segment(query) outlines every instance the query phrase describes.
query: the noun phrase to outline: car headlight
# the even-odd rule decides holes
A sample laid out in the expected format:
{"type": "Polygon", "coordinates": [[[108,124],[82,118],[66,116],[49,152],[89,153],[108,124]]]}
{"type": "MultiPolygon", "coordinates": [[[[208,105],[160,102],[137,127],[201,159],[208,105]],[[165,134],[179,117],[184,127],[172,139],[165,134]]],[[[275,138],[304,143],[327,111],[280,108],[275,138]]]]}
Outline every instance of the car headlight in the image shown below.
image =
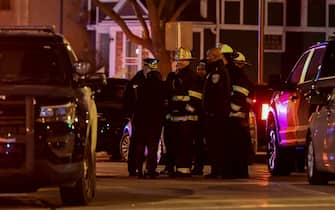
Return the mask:
{"type": "Polygon", "coordinates": [[[71,124],[76,121],[76,117],[75,113],[76,109],[76,105],[72,103],[66,103],[68,104],[55,105],[45,106],[41,106],[40,109],[38,121],[43,122],[57,122],[61,121],[62,122],[71,123],[71,124]]]}

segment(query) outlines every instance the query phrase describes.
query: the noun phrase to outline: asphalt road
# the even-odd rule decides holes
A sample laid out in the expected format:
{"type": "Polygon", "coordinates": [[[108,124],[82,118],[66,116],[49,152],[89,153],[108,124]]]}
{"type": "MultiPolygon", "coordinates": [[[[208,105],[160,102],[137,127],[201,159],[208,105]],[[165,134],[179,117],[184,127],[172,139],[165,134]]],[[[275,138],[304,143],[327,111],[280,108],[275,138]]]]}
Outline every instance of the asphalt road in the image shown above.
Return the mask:
{"type": "Polygon", "coordinates": [[[200,176],[189,178],[172,179],[165,176],[161,176],[154,180],[131,178],[127,176],[126,164],[118,162],[97,162],[97,194],[95,199],[91,202],[89,206],[81,207],[62,207],[57,188],[46,188],[30,194],[0,194],[0,209],[41,209],[106,210],[112,209],[119,210],[191,210],[248,209],[306,209],[310,210],[323,209],[335,209],[335,183],[331,183],[326,186],[311,186],[307,182],[305,173],[294,173],[290,176],[286,177],[271,177],[268,173],[265,164],[255,164],[249,167],[250,175],[250,179],[222,180],[208,180],[200,176]]]}

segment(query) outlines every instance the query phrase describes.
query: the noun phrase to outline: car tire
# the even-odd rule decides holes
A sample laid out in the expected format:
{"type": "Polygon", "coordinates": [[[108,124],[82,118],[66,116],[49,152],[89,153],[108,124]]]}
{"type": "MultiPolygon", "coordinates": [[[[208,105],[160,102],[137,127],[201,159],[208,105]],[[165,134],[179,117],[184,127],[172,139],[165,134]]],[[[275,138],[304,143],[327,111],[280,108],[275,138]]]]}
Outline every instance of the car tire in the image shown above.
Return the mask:
{"type": "Polygon", "coordinates": [[[257,127],[256,116],[254,112],[252,111],[250,112],[249,113],[249,126],[250,138],[251,142],[249,155],[248,160],[248,164],[251,165],[254,163],[257,154],[258,146],[258,138],[257,127]]]}
{"type": "Polygon", "coordinates": [[[119,147],[120,145],[120,159],[123,161],[127,161],[128,159],[129,148],[130,142],[130,136],[128,131],[125,131],[122,136],[120,142],[119,147]]]}
{"type": "Polygon", "coordinates": [[[269,123],[270,121],[268,128],[268,139],[269,137],[267,144],[267,157],[266,157],[268,169],[271,175],[276,176],[286,176],[290,174],[291,172],[291,161],[289,161],[289,151],[288,149],[280,148],[278,142],[278,138],[277,134],[274,120],[270,120],[269,123]]]}
{"type": "Polygon", "coordinates": [[[307,177],[310,185],[324,185],[328,184],[328,175],[325,173],[319,171],[316,166],[315,160],[315,156],[313,142],[310,138],[307,143],[307,158],[306,156],[307,162],[307,177]]]}
{"type": "Polygon", "coordinates": [[[91,146],[87,146],[85,149],[85,154],[82,162],[83,166],[82,167],[82,172],[81,176],[73,186],[60,186],[60,191],[61,199],[64,205],[87,205],[91,199],[92,200],[95,195],[96,185],[96,154],[91,152],[91,146]]]}

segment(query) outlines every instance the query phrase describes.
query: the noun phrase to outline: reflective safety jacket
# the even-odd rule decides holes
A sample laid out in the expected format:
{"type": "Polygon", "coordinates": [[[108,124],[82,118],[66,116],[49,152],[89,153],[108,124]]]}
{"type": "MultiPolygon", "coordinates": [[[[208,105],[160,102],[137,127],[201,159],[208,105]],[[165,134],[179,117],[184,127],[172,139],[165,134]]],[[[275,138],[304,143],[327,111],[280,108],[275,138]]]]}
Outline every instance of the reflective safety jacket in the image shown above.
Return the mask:
{"type": "Polygon", "coordinates": [[[168,121],[175,122],[198,121],[201,110],[202,90],[202,85],[201,81],[199,77],[193,69],[192,70],[190,64],[184,68],[177,71],[179,72],[170,72],[167,77],[165,89],[166,89],[167,107],[165,118],[168,121]]]}
{"type": "Polygon", "coordinates": [[[231,85],[230,81],[229,72],[221,60],[211,63],[207,64],[206,68],[208,68],[208,74],[205,79],[204,90],[203,105],[205,116],[209,117],[224,118],[229,116],[230,108],[230,103],[231,85]]]}
{"type": "Polygon", "coordinates": [[[244,119],[248,119],[252,101],[253,100],[249,97],[252,95],[253,89],[253,83],[250,81],[245,73],[246,69],[240,68],[234,65],[233,65],[229,67],[230,73],[230,74],[232,86],[231,103],[230,102],[231,108],[230,117],[235,117],[244,119]]]}

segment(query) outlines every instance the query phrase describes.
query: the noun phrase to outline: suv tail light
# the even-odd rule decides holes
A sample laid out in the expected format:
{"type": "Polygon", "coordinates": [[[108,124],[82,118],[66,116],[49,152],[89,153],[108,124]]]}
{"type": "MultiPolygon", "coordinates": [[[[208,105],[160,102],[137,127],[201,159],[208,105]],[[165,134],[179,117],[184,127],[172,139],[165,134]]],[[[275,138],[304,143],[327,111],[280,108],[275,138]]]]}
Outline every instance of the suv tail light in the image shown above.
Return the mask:
{"type": "Polygon", "coordinates": [[[267,117],[269,110],[269,104],[262,104],[261,109],[261,120],[266,120],[267,118],[267,117]]]}

